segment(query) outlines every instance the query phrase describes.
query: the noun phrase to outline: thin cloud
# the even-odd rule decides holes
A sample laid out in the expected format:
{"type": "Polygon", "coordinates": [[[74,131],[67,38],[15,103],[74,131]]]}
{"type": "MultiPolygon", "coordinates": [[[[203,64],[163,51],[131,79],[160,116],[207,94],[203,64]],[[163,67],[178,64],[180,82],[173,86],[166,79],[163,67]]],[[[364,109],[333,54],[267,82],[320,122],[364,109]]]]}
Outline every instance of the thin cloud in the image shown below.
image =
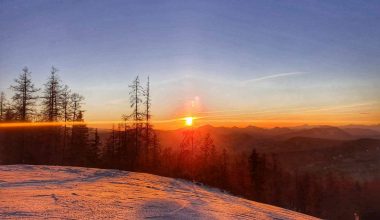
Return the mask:
{"type": "Polygon", "coordinates": [[[270,80],[298,75],[302,75],[307,73],[305,72],[288,72],[286,73],[282,73],[269,75],[251,79],[239,81],[214,79],[198,76],[190,75],[186,75],[182,77],[167,79],[165,79],[151,84],[157,85],[172,84],[174,84],[182,81],[195,80],[205,81],[207,82],[216,84],[231,85],[242,87],[254,82],[258,82],[270,80]]]}
{"type": "Polygon", "coordinates": [[[257,78],[249,79],[241,82],[239,83],[243,86],[245,86],[250,83],[264,81],[272,79],[281,78],[290,76],[306,74],[305,72],[290,72],[286,73],[282,73],[270,75],[257,78]]]}

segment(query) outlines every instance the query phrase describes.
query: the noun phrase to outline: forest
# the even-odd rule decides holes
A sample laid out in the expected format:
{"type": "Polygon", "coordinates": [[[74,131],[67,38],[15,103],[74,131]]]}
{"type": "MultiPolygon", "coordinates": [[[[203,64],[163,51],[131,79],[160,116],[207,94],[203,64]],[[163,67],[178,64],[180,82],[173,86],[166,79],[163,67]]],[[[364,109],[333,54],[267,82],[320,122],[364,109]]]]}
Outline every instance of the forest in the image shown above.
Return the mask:
{"type": "Polygon", "coordinates": [[[45,122],[52,123],[45,126],[28,126],[0,127],[0,164],[36,164],[92,167],[142,172],[183,179],[218,188],[229,193],[256,201],[274,205],[326,219],[353,219],[354,214],[358,213],[362,219],[375,219],[380,218],[377,210],[380,199],[380,180],[361,182],[337,173],[318,175],[314,173],[300,173],[282,168],[275,153],[267,154],[253,149],[250,154],[238,154],[217,146],[212,136],[193,127],[183,130],[181,143],[175,148],[162,145],[152,122],[150,81],[149,76],[144,84],[137,75],[129,86],[129,107],[121,117],[122,123],[114,124],[110,130],[89,127],[85,121],[84,97],[70,90],[69,86],[65,85],[60,78],[56,68],[52,67],[46,82],[41,89],[34,85],[30,70],[26,66],[9,88],[13,95],[8,98],[3,91],[0,97],[0,123],[10,123],[45,122]]]}

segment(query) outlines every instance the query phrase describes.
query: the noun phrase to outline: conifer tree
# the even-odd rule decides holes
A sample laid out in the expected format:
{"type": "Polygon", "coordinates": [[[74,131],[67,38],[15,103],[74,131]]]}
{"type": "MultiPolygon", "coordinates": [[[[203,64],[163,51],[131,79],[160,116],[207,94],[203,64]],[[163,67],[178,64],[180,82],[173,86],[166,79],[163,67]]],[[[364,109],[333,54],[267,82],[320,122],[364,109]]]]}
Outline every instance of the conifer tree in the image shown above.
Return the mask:
{"type": "Polygon", "coordinates": [[[0,122],[3,121],[4,121],[5,117],[6,105],[5,107],[6,100],[4,92],[1,92],[0,95],[0,122]]]}
{"type": "MultiPolygon", "coordinates": [[[[22,71],[18,78],[14,80],[15,84],[10,87],[14,92],[12,99],[13,100],[14,118],[19,121],[24,122],[30,121],[35,111],[35,102],[38,97],[36,93],[39,89],[35,88],[34,84],[32,83],[30,73],[26,66],[22,71]]],[[[19,151],[17,161],[23,163],[25,162],[26,154],[27,150],[25,144],[26,138],[27,140],[25,129],[22,129],[22,132],[18,134],[16,140],[14,144],[16,149],[19,151]]]]}
{"type": "Polygon", "coordinates": [[[266,162],[265,155],[260,155],[254,148],[249,158],[250,167],[250,171],[253,189],[254,197],[254,199],[258,201],[262,201],[263,197],[264,190],[265,184],[266,162]]]}
{"type": "Polygon", "coordinates": [[[39,91],[34,85],[31,80],[30,74],[31,74],[26,66],[22,71],[18,78],[14,80],[16,84],[9,87],[15,92],[12,98],[17,119],[20,121],[25,122],[31,119],[34,109],[35,102],[38,97],[35,93],[39,91]]]}
{"type": "Polygon", "coordinates": [[[91,144],[90,144],[86,153],[87,161],[87,165],[90,166],[95,166],[99,165],[97,163],[99,155],[98,156],[100,144],[100,138],[98,133],[98,129],[96,127],[93,138],[91,141],[91,144]]]}
{"type": "Polygon", "coordinates": [[[54,67],[52,67],[48,81],[45,85],[45,88],[43,92],[45,94],[42,96],[43,112],[44,118],[46,121],[53,122],[58,121],[60,115],[60,111],[61,109],[59,104],[61,92],[61,87],[60,83],[59,78],[56,74],[58,70],[54,67]]]}
{"type": "MultiPolygon", "coordinates": [[[[87,126],[84,124],[76,124],[72,126],[72,140],[69,153],[69,158],[70,162],[77,166],[83,166],[88,164],[88,159],[86,155],[88,152],[89,139],[88,141],[89,132],[87,126]]],[[[83,111],[81,110],[80,109],[76,117],[76,121],[79,122],[84,122],[83,115],[83,111]]]]}
{"type": "Polygon", "coordinates": [[[80,121],[83,119],[80,119],[79,115],[81,111],[82,103],[84,99],[85,98],[77,93],[73,93],[70,98],[71,105],[71,109],[72,121],[80,121]]]}
{"type": "Polygon", "coordinates": [[[158,171],[161,165],[160,160],[161,150],[160,143],[158,137],[156,133],[153,133],[153,141],[152,145],[153,149],[152,156],[152,163],[153,169],[154,171],[158,171]]]}
{"type": "Polygon", "coordinates": [[[72,112],[71,109],[71,92],[68,86],[66,84],[62,89],[61,93],[59,97],[62,114],[61,116],[64,122],[63,140],[62,153],[62,163],[64,160],[65,156],[65,152],[67,144],[67,139],[68,134],[67,129],[67,125],[66,123],[71,120],[71,117],[70,116],[72,112]]]}

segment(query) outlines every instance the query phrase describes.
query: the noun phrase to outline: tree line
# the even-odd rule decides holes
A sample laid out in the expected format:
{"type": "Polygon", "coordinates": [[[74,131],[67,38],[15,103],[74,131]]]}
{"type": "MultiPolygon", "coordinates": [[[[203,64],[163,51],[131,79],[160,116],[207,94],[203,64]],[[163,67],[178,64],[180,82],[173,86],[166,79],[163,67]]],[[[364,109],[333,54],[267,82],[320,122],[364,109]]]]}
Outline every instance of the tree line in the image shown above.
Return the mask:
{"type": "Polygon", "coordinates": [[[276,154],[263,154],[253,149],[250,155],[237,155],[219,147],[215,144],[212,136],[197,129],[187,129],[182,132],[182,140],[177,148],[164,147],[160,142],[159,131],[155,130],[152,122],[150,81],[148,77],[144,85],[137,75],[129,86],[129,109],[121,116],[123,123],[114,124],[111,130],[105,131],[87,127],[85,123],[69,123],[73,122],[84,122],[83,96],[73,92],[61,81],[56,68],[52,67],[46,83],[41,90],[32,83],[31,74],[28,68],[24,68],[19,76],[10,87],[13,92],[11,99],[7,100],[3,92],[0,96],[0,123],[27,122],[68,122],[52,126],[0,128],[0,164],[14,164],[18,163],[64,165],[118,169],[151,173],[170,177],[187,179],[196,183],[216,187],[235,195],[328,219],[352,219],[354,213],[371,215],[376,209],[376,201],[380,199],[378,181],[363,184],[346,177],[334,174],[322,176],[309,173],[298,173],[284,170],[278,162],[276,154]]]}
{"type": "Polygon", "coordinates": [[[0,94],[0,122],[19,122],[44,121],[48,122],[65,121],[80,121],[83,113],[82,106],[84,98],[80,94],[71,92],[71,91],[67,85],[63,85],[57,74],[58,70],[52,66],[49,77],[42,90],[40,88],[36,88],[31,79],[31,73],[27,67],[24,67],[18,78],[14,79],[14,84],[10,86],[10,90],[14,93],[10,100],[7,100],[3,91],[0,94]],[[36,106],[38,101],[40,101],[40,108],[37,110],[36,106]]]}
{"type": "MultiPolygon", "coordinates": [[[[3,91],[1,92],[0,99],[0,123],[52,122],[83,122],[84,112],[82,108],[84,97],[78,93],[72,92],[68,86],[64,85],[57,74],[58,70],[54,67],[51,68],[48,78],[42,89],[36,87],[32,81],[30,70],[25,66],[10,88],[13,95],[8,101],[3,91]]],[[[89,152],[88,146],[82,144],[88,142],[89,130],[85,125],[75,125],[69,126],[65,123],[61,126],[37,127],[37,128],[25,127],[9,129],[3,129],[0,134],[2,147],[2,153],[3,157],[0,157],[1,163],[25,163],[64,164],[72,164],[67,162],[70,158],[78,165],[85,165],[84,159],[77,156],[78,151],[89,152]]]]}

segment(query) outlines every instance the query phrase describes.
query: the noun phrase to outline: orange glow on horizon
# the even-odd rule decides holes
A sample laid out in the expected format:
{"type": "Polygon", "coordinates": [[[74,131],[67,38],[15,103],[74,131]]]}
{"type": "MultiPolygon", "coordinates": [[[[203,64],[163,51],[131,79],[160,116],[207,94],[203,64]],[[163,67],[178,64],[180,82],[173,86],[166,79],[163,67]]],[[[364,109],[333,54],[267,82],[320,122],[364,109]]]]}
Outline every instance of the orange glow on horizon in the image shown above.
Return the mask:
{"type": "MultiPolygon", "coordinates": [[[[326,117],[329,115],[312,115],[312,117],[305,117],[305,115],[291,115],[290,114],[280,117],[263,117],[260,119],[256,119],[252,117],[233,117],[235,116],[228,117],[227,115],[219,116],[218,115],[212,116],[192,117],[194,116],[181,117],[170,119],[152,120],[148,121],[157,129],[164,130],[169,130],[183,128],[183,126],[194,126],[194,120],[198,120],[196,127],[207,125],[211,125],[217,127],[242,127],[253,126],[269,128],[272,127],[290,127],[304,125],[323,125],[340,126],[352,124],[371,125],[379,124],[379,121],[373,120],[366,120],[366,118],[358,118],[354,121],[349,118],[342,117],[338,118],[333,115],[326,117]]],[[[12,122],[0,123],[0,128],[34,127],[62,126],[85,125],[92,127],[108,129],[112,127],[112,125],[122,125],[126,124],[131,126],[135,123],[147,123],[144,120],[140,121],[108,120],[101,121],[92,120],[81,122],[12,122]]]]}

